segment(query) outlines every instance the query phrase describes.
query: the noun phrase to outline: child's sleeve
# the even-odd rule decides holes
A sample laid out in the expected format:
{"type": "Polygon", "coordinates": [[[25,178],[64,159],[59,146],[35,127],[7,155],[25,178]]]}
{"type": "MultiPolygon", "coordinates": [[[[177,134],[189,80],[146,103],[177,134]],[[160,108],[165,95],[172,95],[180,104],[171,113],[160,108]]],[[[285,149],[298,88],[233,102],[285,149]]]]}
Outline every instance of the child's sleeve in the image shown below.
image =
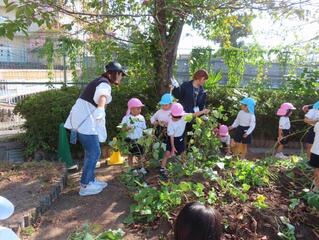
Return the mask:
{"type": "Polygon", "coordinates": [[[143,122],[142,120],[141,125],[142,129],[146,129],[147,128],[145,119],[146,118],[142,117],[143,122]]]}
{"type": "Polygon", "coordinates": [[[315,112],[312,110],[314,109],[310,109],[305,115],[306,118],[310,120],[316,120],[314,119],[315,117],[315,112]]]}
{"type": "Polygon", "coordinates": [[[239,112],[236,117],[236,118],[231,126],[233,128],[235,128],[239,126],[239,112]]]}
{"type": "Polygon", "coordinates": [[[128,118],[129,117],[125,116],[122,118],[121,124],[128,124],[128,120],[127,122],[128,118]]]}
{"type": "Polygon", "coordinates": [[[158,120],[158,111],[153,115],[152,116],[150,120],[151,124],[152,124],[156,123],[154,122],[158,120]]]}
{"type": "Polygon", "coordinates": [[[229,146],[231,142],[231,138],[229,134],[227,137],[226,144],[229,146]]]}
{"type": "Polygon", "coordinates": [[[167,129],[167,135],[170,136],[174,136],[174,132],[175,132],[173,127],[172,124],[169,123],[167,129]]]}
{"type": "Polygon", "coordinates": [[[281,116],[279,122],[279,128],[282,129],[284,128],[284,120],[281,116]]]}
{"type": "Polygon", "coordinates": [[[250,135],[253,131],[255,128],[256,124],[256,120],[255,115],[252,115],[250,123],[249,128],[246,132],[247,135],[250,135]]]}

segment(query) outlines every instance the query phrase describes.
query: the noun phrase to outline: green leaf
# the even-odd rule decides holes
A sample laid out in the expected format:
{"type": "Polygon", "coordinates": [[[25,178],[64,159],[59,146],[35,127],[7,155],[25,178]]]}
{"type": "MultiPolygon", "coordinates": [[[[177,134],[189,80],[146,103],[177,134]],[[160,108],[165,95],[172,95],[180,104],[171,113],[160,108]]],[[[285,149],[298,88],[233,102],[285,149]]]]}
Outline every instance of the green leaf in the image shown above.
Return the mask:
{"type": "Polygon", "coordinates": [[[251,186],[245,183],[243,184],[242,185],[242,189],[244,193],[248,192],[251,186]]]}
{"type": "Polygon", "coordinates": [[[295,209],[297,205],[298,206],[300,202],[300,199],[294,198],[295,199],[291,199],[290,202],[291,202],[289,206],[290,209],[295,209]]]}
{"type": "Polygon", "coordinates": [[[5,8],[7,13],[12,11],[16,9],[17,7],[17,5],[13,2],[9,3],[7,6],[6,4],[6,8],[5,8]]]}

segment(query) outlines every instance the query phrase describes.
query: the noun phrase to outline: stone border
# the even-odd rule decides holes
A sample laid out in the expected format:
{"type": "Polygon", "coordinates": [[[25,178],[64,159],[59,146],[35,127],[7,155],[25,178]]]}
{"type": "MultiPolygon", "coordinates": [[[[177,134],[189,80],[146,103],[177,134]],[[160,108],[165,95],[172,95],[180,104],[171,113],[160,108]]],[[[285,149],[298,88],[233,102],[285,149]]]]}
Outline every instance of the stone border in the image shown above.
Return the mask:
{"type": "Polygon", "coordinates": [[[10,228],[19,236],[20,236],[21,230],[32,225],[36,223],[39,219],[50,207],[59,197],[62,191],[65,187],[67,183],[68,174],[66,166],[63,169],[63,176],[62,176],[57,184],[53,186],[52,190],[46,195],[42,196],[39,201],[39,205],[38,206],[34,208],[29,210],[29,212],[22,218],[24,219],[20,219],[19,223],[12,225],[14,224],[7,226],[10,228]]]}

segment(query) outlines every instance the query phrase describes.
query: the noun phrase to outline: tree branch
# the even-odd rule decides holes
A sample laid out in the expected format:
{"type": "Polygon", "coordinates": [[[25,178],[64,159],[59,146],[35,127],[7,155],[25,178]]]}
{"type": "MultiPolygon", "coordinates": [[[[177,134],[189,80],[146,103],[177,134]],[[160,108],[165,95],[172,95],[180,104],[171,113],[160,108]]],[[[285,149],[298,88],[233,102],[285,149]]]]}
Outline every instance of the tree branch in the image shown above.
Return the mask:
{"type": "Polygon", "coordinates": [[[51,5],[55,8],[64,13],[70,14],[73,15],[80,15],[94,17],[98,17],[98,18],[102,17],[111,18],[128,17],[138,18],[139,17],[152,17],[152,15],[150,14],[97,14],[85,12],[81,12],[73,11],[66,9],[58,5],[51,5]]]}

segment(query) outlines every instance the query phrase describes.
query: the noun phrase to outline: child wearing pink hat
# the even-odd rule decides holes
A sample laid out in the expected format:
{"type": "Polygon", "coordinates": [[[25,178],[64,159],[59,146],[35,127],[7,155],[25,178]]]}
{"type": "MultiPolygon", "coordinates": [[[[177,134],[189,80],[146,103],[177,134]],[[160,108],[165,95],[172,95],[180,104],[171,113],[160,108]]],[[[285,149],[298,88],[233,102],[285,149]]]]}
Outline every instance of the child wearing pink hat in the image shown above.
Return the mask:
{"type": "Polygon", "coordinates": [[[292,112],[292,111],[296,109],[293,105],[293,104],[287,102],[282,104],[281,105],[277,112],[277,116],[279,116],[280,117],[279,122],[278,132],[277,145],[278,143],[275,157],[282,159],[286,159],[288,157],[283,154],[284,144],[285,146],[288,142],[288,137],[290,134],[290,130],[291,126],[289,117],[291,116],[292,112]]]}
{"type": "Polygon", "coordinates": [[[186,125],[186,122],[183,117],[186,114],[183,107],[180,103],[173,103],[171,107],[171,118],[168,124],[167,129],[167,133],[168,137],[166,151],[165,151],[163,159],[161,160],[161,164],[160,175],[163,179],[167,179],[167,175],[166,166],[167,160],[174,155],[181,155],[185,150],[184,134],[186,125]]]}
{"type": "Polygon", "coordinates": [[[222,145],[222,153],[224,153],[226,155],[230,155],[231,153],[230,149],[231,141],[231,136],[230,138],[228,127],[225,125],[220,125],[217,132],[218,136],[219,139],[222,145]]]}
{"type": "MultiPolygon", "coordinates": [[[[128,105],[128,108],[126,114],[123,118],[121,122],[121,125],[125,125],[127,127],[128,133],[127,138],[124,140],[130,145],[129,150],[130,153],[128,157],[128,163],[130,167],[133,167],[133,160],[134,156],[139,157],[143,155],[144,151],[143,147],[139,144],[137,142],[143,135],[143,130],[146,129],[146,123],[144,118],[141,114],[142,107],[144,106],[142,102],[137,98],[131,98],[128,102],[127,107],[128,105]]],[[[144,174],[146,174],[146,171],[143,167],[138,170],[144,174]]],[[[142,164],[143,159],[140,159],[142,164]]]]}

